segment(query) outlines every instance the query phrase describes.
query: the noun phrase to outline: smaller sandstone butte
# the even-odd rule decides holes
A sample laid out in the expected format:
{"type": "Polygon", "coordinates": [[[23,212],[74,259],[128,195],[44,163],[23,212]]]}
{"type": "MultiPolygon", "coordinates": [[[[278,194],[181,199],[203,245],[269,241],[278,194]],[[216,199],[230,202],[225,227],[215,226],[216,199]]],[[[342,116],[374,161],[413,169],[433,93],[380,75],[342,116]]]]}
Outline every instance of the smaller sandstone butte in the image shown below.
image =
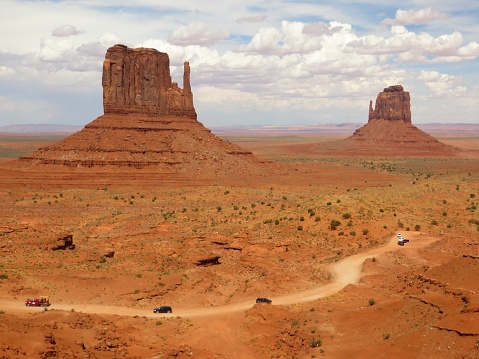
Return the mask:
{"type": "Polygon", "coordinates": [[[184,62],[183,89],[171,80],[168,54],[146,48],[132,49],[122,45],[115,45],[107,50],[104,61],[102,78],[103,92],[104,114],[85,126],[82,130],[58,143],[39,149],[30,156],[20,158],[20,162],[28,165],[32,168],[44,165],[81,169],[100,168],[105,172],[131,168],[141,169],[150,168],[149,172],[170,176],[181,174],[182,178],[198,179],[206,177],[230,176],[235,173],[250,174],[260,169],[260,161],[251,153],[230,142],[217,137],[201,124],[197,119],[190,82],[190,67],[188,62],[184,62]]]}
{"type": "Polygon", "coordinates": [[[369,112],[369,121],[376,120],[401,121],[407,123],[411,123],[410,98],[409,92],[404,91],[403,86],[399,85],[395,85],[384,88],[383,92],[379,93],[376,99],[375,110],[372,106],[372,100],[370,101],[369,112]]]}
{"type": "Polygon", "coordinates": [[[374,109],[370,100],[368,123],[355,131],[352,135],[345,140],[361,145],[365,151],[374,154],[383,154],[431,155],[453,155],[458,151],[453,147],[442,143],[435,138],[417,128],[413,125],[411,120],[410,99],[409,92],[404,91],[403,86],[399,85],[394,85],[386,88],[378,94],[374,109]]]}

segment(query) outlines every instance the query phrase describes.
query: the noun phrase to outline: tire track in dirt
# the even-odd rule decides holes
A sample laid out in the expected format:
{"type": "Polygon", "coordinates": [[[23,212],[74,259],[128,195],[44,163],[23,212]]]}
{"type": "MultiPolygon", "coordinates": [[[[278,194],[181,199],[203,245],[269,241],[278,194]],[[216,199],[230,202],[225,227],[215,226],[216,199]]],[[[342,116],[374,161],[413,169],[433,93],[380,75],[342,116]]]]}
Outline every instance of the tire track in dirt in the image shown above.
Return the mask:
{"type": "MultiPolygon", "coordinates": [[[[365,260],[375,257],[387,252],[400,250],[411,256],[420,249],[432,244],[441,238],[415,232],[408,232],[408,236],[411,241],[403,247],[397,245],[396,235],[392,236],[386,245],[358,254],[347,257],[331,266],[331,271],[333,278],[333,282],[314,288],[271,298],[274,305],[289,305],[313,301],[337,293],[348,285],[357,283],[361,277],[362,266],[365,260]]],[[[149,317],[156,317],[163,316],[168,317],[177,316],[190,318],[211,316],[246,311],[254,306],[254,298],[250,300],[214,307],[174,310],[173,314],[153,314],[152,309],[144,309],[116,306],[81,304],[52,304],[48,309],[83,312],[81,313],[149,317]]],[[[22,313],[43,310],[42,308],[25,307],[23,302],[19,301],[5,300],[0,300],[0,309],[9,313],[22,313]]]]}

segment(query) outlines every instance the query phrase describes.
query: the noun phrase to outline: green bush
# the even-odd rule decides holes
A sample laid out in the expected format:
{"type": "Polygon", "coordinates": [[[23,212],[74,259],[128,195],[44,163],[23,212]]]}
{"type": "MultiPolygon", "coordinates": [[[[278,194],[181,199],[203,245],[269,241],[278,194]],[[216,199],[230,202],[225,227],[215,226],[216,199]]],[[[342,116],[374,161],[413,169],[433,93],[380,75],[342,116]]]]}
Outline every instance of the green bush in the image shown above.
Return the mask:
{"type": "Polygon", "coordinates": [[[369,232],[369,230],[367,229],[363,229],[362,232],[363,235],[367,235],[369,232]]]}
{"type": "Polygon", "coordinates": [[[369,306],[371,306],[375,305],[375,299],[374,298],[370,298],[368,301],[369,306]]]}
{"type": "Polygon", "coordinates": [[[331,230],[336,230],[339,225],[341,225],[341,222],[337,220],[331,220],[330,225],[331,226],[329,226],[331,230]]]}
{"type": "Polygon", "coordinates": [[[347,219],[351,218],[351,214],[346,212],[347,213],[343,213],[342,215],[343,219],[347,219]]]}

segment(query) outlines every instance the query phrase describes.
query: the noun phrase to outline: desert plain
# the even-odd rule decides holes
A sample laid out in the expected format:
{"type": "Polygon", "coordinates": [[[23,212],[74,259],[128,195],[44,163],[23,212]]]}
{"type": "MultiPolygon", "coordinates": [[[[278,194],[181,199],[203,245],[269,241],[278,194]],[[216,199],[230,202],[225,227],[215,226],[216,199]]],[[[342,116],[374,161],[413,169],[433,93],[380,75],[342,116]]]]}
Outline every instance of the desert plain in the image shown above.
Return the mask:
{"type": "Polygon", "coordinates": [[[456,127],[429,134],[462,151],[453,156],[404,153],[399,148],[360,149],[342,140],[352,133],[221,131],[218,135],[250,151],[264,162],[264,172],[203,178],[164,177],[146,169],[105,169],[77,171],[61,166],[44,166],[42,171],[18,170],[9,162],[62,139],[65,135],[1,135],[0,140],[0,358],[401,358],[479,358],[479,131],[458,131],[456,127]],[[52,306],[45,308],[25,307],[25,298],[49,295],[52,306]],[[153,307],[172,305],[173,314],[153,314],[153,307]],[[404,246],[396,245],[398,231],[411,241],[404,246]],[[254,304],[257,297],[268,297],[273,304],[254,304]],[[72,238],[73,244],[62,245],[65,238],[72,238]]]}

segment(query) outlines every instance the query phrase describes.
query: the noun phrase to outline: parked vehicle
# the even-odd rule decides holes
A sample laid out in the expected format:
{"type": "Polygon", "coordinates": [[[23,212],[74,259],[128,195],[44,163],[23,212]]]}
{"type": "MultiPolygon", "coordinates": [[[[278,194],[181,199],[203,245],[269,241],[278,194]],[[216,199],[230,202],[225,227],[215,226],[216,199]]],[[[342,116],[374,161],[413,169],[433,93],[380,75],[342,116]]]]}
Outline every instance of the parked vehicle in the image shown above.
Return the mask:
{"type": "Polygon", "coordinates": [[[260,297],[256,299],[256,303],[261,303],[272,304],[272,300],[268,299],[269,298],[260,297]]]}
{"type": "Polygon", "coordinates": [[[38,298],[30,298],[25,300],[25,305],[30,307],[31,306],[39,307],[39,306],[43,307],[47,307],[50,306],[49,297],[47,296],[41,296],[38,298]]]}
{"type": "Polygon", "coordinates": [[[161,306],[156,308],[152,311],[155,313],[172,313],[172,307],[170,306],[161,306]]]}

